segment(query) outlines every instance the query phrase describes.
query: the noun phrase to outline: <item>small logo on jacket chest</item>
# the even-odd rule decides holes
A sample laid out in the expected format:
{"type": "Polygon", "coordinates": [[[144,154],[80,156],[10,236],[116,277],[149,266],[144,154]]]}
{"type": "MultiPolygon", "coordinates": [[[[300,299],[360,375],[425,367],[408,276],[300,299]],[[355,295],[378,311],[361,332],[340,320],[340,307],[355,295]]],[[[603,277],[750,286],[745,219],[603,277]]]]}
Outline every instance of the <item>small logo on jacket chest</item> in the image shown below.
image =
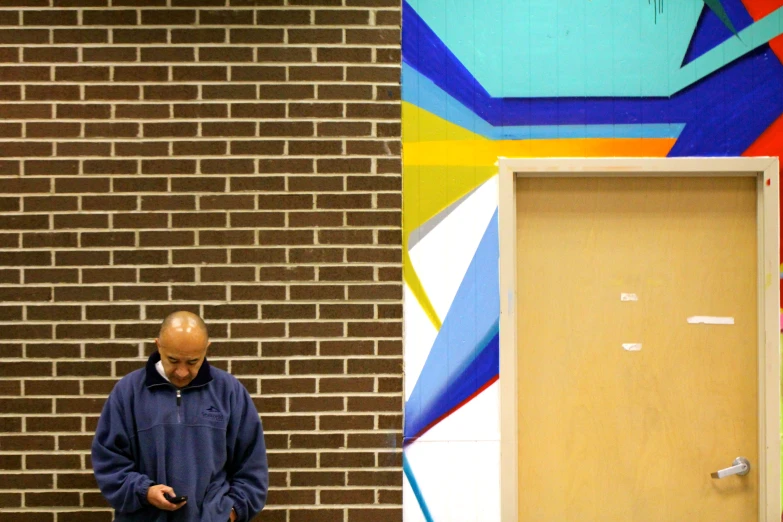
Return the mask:
{"type": "Polygon", "coordinates": [[[215,406],[211,406],[205,410],[201,412],[201,416],[209,420],[213,421],[222,422],[224,418],[223,414],[215,406]]]}

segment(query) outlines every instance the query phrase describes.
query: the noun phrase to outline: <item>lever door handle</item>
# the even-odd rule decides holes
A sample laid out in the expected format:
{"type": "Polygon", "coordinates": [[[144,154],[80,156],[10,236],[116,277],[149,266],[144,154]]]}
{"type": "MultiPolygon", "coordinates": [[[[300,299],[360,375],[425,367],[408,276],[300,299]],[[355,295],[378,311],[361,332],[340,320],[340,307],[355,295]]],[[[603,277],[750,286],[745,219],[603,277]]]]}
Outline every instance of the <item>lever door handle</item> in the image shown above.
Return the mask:
{"type": "Polygon", "coordinates": [[[721,479],[729,476],[736,475],[743,476],[749,473],[751,466],[747,458],[743,457],[737,457],[732,463],[731,467],[727,468],[711,473],[711,478],[721,479]]]}

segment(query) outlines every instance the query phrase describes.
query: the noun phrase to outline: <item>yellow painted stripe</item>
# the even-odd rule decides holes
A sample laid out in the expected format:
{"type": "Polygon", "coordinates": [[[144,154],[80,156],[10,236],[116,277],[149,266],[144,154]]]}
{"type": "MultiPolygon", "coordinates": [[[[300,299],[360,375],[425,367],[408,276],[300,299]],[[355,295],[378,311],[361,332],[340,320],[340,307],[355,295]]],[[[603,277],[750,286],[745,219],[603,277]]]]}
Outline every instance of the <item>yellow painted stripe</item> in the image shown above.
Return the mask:
{"type": "Polygon", "coordinates": [[[572,139],[540,140],[505,140],[499,141],[481,140],[437,141],[410,143],[403,143],[403,162],[404,166],[423,165],[493,165],[499,157],[616,157],[626,156],[639,157],[665,157],[671,149],[676,140],[672,138],[576,138],[572,139]]]}

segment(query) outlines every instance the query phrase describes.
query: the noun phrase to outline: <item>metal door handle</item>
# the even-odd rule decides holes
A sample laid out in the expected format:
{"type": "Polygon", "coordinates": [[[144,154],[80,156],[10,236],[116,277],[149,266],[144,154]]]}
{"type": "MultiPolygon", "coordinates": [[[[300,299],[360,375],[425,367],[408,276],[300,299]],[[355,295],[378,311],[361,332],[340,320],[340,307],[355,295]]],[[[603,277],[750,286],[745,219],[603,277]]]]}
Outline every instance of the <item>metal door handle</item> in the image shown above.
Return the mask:
{"type": "Polygon", "coordinates": [[[747,458],[743,457],[737,457],[732,463],[731,467],[719,470],[719,471],[711,473],[711,478],[721,479],[729,476],[736,475],[744,476],[749,473],[751,466],[747,458]]]}

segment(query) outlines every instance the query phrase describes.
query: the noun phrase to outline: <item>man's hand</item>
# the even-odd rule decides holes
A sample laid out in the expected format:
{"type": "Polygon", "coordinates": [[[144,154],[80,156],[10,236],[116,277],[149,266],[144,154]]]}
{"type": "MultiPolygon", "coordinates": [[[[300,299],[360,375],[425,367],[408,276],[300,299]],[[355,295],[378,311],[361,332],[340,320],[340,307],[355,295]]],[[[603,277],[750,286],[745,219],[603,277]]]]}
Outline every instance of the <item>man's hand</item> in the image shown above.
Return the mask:
{"type": "Polygon", "coordinates": [[[173,511],[177,510],[184,506],[188,501],[185,501],[179,504],[175,504],[171,503],[164,498],[164,493],[167,493],[171,496],[175,496],[174,488],[164,485],[154,485],[149,488],[147,494],[147,501],[152,505],[162,510],[173,511]]]}
{"type": "Polygon", "coordinates": [[[235,510],[232,506],[232,509],[230,513],[230,522],[235,522],[237,518],[237,515],[235,510]]]}

